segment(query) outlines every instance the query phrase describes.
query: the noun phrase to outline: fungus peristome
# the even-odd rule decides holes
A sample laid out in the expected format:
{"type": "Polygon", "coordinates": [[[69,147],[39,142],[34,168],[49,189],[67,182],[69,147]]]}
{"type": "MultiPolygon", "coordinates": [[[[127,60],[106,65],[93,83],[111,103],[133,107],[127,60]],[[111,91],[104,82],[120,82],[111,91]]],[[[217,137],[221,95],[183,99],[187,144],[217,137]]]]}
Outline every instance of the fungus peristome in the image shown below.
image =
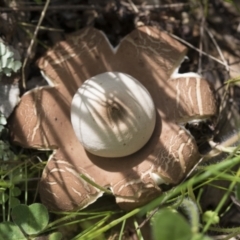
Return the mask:
{"type": "Polygon", "coordinates": [[[51,86],[38,88],[25,93],[9,121],[11,136],[14,142],[24,147],[54,150],[43,172],[40,184],[40,195],[43,202],[47,207],[53,210],[71,210],[85,207],[95,201],[104,193],[80,177],[81,173],[102,187],[109,188],[116,197],[117,203],[124,209],[131,209],[150,201],[161,193],[160,183],[176,184],[183,179],[200,157],[195,141],[188,131],[180,125],[192,120],[208,118],[216,113],[216,107],[213,94],[208,83],[197,75],[172,75],[182,61],[186,53],[186,48],[166,34],[153,27],[144,26],[133,31],[124,38],[116,49],[112,48],[105,36],[102,32],[92,28],[83,29],[70,36],[66,41],[61,42],[40,59],[39,66],[51,86]],[[156,110],[156,124],[152,135],[147,143],[138,151],[125,157],[117,158],[100,157],[87,152],[78,140],[71,124],[70,115],[72,99],[80,86],[88,79],[106,72],[115,72],[126,73],[139,81],[149,92],[153,100],[156,110]]]}
{"type": "Polygon", "coordinates": [[[71,108],[71,120],[74,131],[78,139],[84,148],[89,152],[95,155],[103,157],[121,157],[130,155],[137,151],[145,145],[151,136],[155,127],[156,117],[156,112],[153,100],[145,87],[138,81],[132,77],[126,74],[117,72],[107,72],[99,74],[84,82],[75,94],[72,101],[71,108]]]}

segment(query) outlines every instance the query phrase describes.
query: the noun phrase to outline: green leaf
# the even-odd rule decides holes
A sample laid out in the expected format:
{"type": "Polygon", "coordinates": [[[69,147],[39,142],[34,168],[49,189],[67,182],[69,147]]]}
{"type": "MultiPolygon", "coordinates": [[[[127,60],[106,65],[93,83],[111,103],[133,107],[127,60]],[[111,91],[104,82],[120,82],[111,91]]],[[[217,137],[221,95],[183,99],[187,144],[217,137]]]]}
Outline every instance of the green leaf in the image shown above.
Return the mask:
{"type": "Polygon", "coordinates": [[[11,74],[12,70],[7,68],[4,68],[3,71],[6,76],[11,76],[11,74]]]}
{"type": "Polygon", "coordinates": [[[13,208],[18,205],[20,204],[20,200],[14,197],[10,197],[9,199],[10,207],[13,208]]]}
{"type": "Polygon", "coordinates": [[[48,212],[45,206],[39,203],[35,203],[29,206],[22,204],[18,205],[12,209],[12,218],[15,224],[17,224],[26,234],[30,235],[37,234],[47,227],[47,223],[48,225],[49,217],[48,212]]]}
{"type": "Polygon", "coordinates": [[[14,72],[16,72],[21,68],[22,64],[20,61],[16,60],[15,62],[14,60],[14,64],[12,68],[14,72]]]}
{"type": "Polygon", "coordinates": [[[7,64],[9,60],[9,59],[4,56],[3,58],[2,56],[1,63],[3,69],[6,68],[7,64]]]}
{"type": "Polygon", "coordinates": [[[11,151],[8,144],[0,140],[0,160],[2,160],[6,161],[10,159],[12,160],[14,156],[14,155],[11,151]]]}
{"type": "Polygon", "coordinates": [[[14,196],[15,197],[20,195],[21,193],[21,191],[19,187],[14,187],[12,190],[12,196],[14,196]]]}
{"type": "Polygon", "coordinates": [[[53,233],[48,236],[48,240],[61,240],[62,238],[62,234],[59,232],[55,232],[53,233]]]}
{"type": "Polygon", "coordinates": [[[6,66],[3,66],[11,69],[12,69],[12,68],[14,64],[14,59],[12,58],[8,59],[7,58],[6,66]]]}
{"type": "Polygon", "coordinates": [[[27,239],[21,231],[18,226],[11,222],[3,222],[1,223],[0,224],[0,239],[9,240],[25,240],[27,239]]]}
{"type": "Polygon", "coordinates": [[[235,187],[235,195],[237,200],[240,201],[240,183],[237,183],[235,187]]]}
{"type": "Polygon", "coordinates": [[[0,133],[3,131],[4,127],[3,125],[0,125],[0,133]]]}
{"type": "Polygon", "coordinates": [[[0,76],[3,72],[6,76],[11,76],[12,71],[16,72],[16,71],[20,69],[21,65],[22,65],[20,61],[14,58],[17,57],[19,55],[17,50],[13,49],[13,47],[11,46],[5,46],[1,41],[0,43],[0,76]]]}
{"type": "Polygon", "coordinates": [[[213,239],[207,236],[201,235],[203,234],[197,233],[199,234],[195,234],[191,239],[192,240],[213,240],[213,239]]]}
{"type": "Polygon", "coordinates": [[[22,181],[22,179],[26,179],[26,175],[23,168],[21,167],[19,167],[12,171],[12,180],[15,184],[16,183],[20,181],[22,181]]]}
{"type": "Polygon", "coordinates": [[[0,56],[6,55],[5,54],[7,50],[6,46],[1,42],[0,43],[0,56]]]}
{"type": "Polygon", "coordinates": [[[5,117],[1,112],[0,114],[0,124],[2,125],[6,125],[7,123],[7,121],[5,117]]]}
{"type": "Polygon", "coordinates": [[[170,209],[165,208],[167,209],[162,209],[157,212],[154,216],[152,220],[152,225],[153,239],[156,240],[165,240],[169,239],[174,240],[190,240],[192,236],[191,229],[189,225],[185,219],[178,213],[170,209]]]}
{"type": "Polygon", "coordinates": [[[8,47],[7,50],[4,56],[2,57],[5,58],[10,58],[14,56],[14,54],[8,47]]]}

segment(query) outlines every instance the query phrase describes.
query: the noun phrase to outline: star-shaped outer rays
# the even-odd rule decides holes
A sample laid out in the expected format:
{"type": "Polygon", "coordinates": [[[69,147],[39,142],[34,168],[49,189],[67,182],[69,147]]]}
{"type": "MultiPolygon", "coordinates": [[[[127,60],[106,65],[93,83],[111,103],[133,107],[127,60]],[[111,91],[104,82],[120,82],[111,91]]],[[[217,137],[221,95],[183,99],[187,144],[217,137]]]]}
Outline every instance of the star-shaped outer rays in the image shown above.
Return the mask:
{"type": "Polygon", "coordinates": [[[216,113],[216,108],[214,98],[207,82],[199,77],[182,77],[175,79],[171,79],[171,75],[182,61],[187,49],[166,34],[155,28],[143,26],[133,31],[124,38],[117,48],[113,49],[103,33],[93,28],[87,28],[79,31],[70,36],[66,41],[61,42],[40,59],[39,66],[44,74],[51,82],[51,86],[38,88],[24,94],[19,105],[9,120],[9,125],[13,141],[21,146],[29,148],[54,149],[53,153],[44,169],[40,184],[40,193],[43,203],[51,209],[56,210],[71,210],[85,207],[101,196],[104,192],[82,179],[79,174],[83,174],[88,178],[102,187],[109,188],[114,194],[119,205],[126,210],[145,204],[160,194],[161,190],[157,184],[162,181],[166,183],[177,184],[200,158],[195,141],[192,137],[180,124],[192,120],[210,117],[216,113]],[[130,156],[119,158],[106,158],[95,156],[85,151],[77,139],[72,127],[70,119],[70,107],[73,96],[84,81],[96,75],[108,71],[123,72],[132,76],[143,84],[152,96],[157,112],[156,126],[153,135],[144,147],[130,156]]]}

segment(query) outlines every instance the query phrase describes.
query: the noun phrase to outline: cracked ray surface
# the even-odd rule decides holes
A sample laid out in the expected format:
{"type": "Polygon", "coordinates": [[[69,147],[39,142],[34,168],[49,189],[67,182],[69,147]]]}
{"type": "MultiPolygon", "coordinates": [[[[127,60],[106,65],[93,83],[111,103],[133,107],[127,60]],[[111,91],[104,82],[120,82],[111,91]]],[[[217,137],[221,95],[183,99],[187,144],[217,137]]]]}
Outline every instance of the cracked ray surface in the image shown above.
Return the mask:
{"type": "Polygon", "coordinates": [[[116,197],[117,203],[124,209],[130,209],[145,204],[160,194],[161,190],[157,183],[178,184],[200,158],[194,139],[180,124],[197,119],[203,119],[213,116],[216,112],[216,104],[211,90],[207,82],[199,77],[179,77],[171,80],[171,75],[182,61],[186,53],[186,48],[166,34],[155,28],[143,26],[137,29],[126,36],[115,49],[111,46],[103,33],[93,28],[82,29],[68,37],[66,41],[61,42],[40,59],[38,65],[53,87],[44,87],[35,89],[25,94],[9,120],[9,126],[12,139],[15,143],[28,148],[55,149],[52,154],[43,172],[40,184],[40,195],[43,203],[50,209],[67,211],[85,207],[92,203],[103,194],[102,190],[81,179],[80,174],[84,174],[89,179],[102,187],[110,189],[116,197]],[[96,75],[108,71],[114,71],[127,73],[142,83],[150,93],[156,108],[157,116],[155,129],[153,134],[145,146],[132,155],[120,158],[106,158],[95,156],[85,151],[77,139],[73,130],[70,119],[70,108],[72,99],[75,93],[84,81],[96,75]]]}

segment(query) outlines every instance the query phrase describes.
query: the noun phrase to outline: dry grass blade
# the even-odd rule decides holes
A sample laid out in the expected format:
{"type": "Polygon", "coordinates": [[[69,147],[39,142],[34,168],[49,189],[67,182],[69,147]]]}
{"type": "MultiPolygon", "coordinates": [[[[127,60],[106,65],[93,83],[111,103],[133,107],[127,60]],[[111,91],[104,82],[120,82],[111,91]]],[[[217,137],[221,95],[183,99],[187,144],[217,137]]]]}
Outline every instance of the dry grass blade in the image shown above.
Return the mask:
{"type": "Polygon", "coordinates": [[[227,72],[229,72],[229,66],[219,46],[213,35],[210,30],[206,27],[205,28],[205,29],[211,39],[217,50],[222,60],[222,61],[224,64],[227,72]]]}
{"type": "Polygon", "coordinates": [[[184,44],[189,47],[200,53],[205,56],[206,56],[215,61],[225,66],[225,63],[222,61],[207,53],[203,51],[198,48],[197,48],[188,42],[181,38],[173,34],[167,32],[167,34],[168,34],[172,37],[176,39],[184,44]]]}
{"type": "Polygon", "coordinates": [[[33,37],[31,40],[30,44],[27,50],[27,54],[25,58],[24,59],[22,69],[22,86],[24,90],[26,89],[26,85],[25,68],[26,68],[29,57],[32,51],[33,46],[34,44],[39,30],[42,22],[46,13],[48,7],[50,2],[50,0],[47,0],[45,4],[44,8],[42,12],[39,20],[34,32],[33,37]]]}
{"type": "MultiPolygon", "coordinates": [[[[85,10],[104,10],[100,7],[95,6],[79,5],[61,5],[57,6],[50,6],[49,5],[48,10],[54,10],[52,11],[61,10],[70,10],[74,11],[85,10]]],[[[0,11],[7,12],[18,11],[22,11],[26,12],[31,11],[44,11],[46,4],[45,4],[44,8],[41,6],[33,6],[15,7],[0,7],[0,11]]]]}

